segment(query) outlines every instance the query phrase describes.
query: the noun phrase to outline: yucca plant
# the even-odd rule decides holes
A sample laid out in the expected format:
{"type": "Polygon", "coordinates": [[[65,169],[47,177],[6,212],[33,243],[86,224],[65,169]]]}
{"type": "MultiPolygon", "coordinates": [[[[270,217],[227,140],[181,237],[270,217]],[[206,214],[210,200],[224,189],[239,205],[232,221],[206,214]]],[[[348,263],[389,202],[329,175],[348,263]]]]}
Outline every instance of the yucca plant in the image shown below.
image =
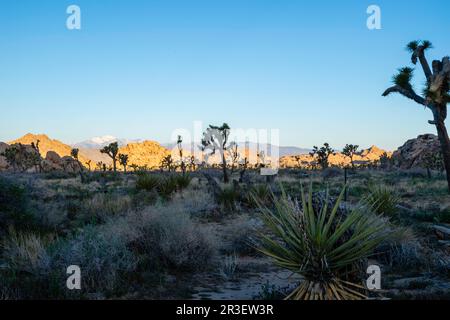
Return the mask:
{"type": "Polygon", "coordinates": [[[366,207],[371,208],[373,212],[377,214],[386,216],[390,218],[397,218],[397,214],[398,212],[397,207],[399,199],[394,190],[384,186],[374,186],[369,189],[369,193],[363,198],[362,203],[366,205],[366,207]]]}
{"type": "Polygon", "coordinates": [[[217,196],[217,200],[220,205],[227,211],[232,211],[237,209],[237,204],[240,198],[240,194],[238,190],[233,186],[226,186],[221,189],[217,196]]]}
{"type": "Polygon", "coordinates": [[[359,208],[347,213],[339,207],[346,189],[342,190],[334,205],[329,205],[328,193],[320,208],[314,203],[312,193],[312,186],[307,197],[301,187],[301,204],[288,198],[283,190],[280,199],[274,199],[274,210],[261,205],[263,221],[273,235],[260,234],[261,243],[257,248],[260,252],[273,259],[277,265],[300,275],[304,279],[301,283],[286,299],[304,300],[349,300],[366,298],[364,287],[359,283],[358,278],[362,262],[373,253],[374,249],[382,243],[389,235],[381,219],[369,213],[365,214],[359,208]]]}
{"type": "Polygon", "coordinates": [[[252,207],[257,207],[258,205],[257,201],[254,200],[254,198],[258,199],[260,203],[264,205],[268,205],[270,203],[271,195],[270,187],[266,184],[256,184],[251,187],[246,197],[246,202],[252,207]]]}

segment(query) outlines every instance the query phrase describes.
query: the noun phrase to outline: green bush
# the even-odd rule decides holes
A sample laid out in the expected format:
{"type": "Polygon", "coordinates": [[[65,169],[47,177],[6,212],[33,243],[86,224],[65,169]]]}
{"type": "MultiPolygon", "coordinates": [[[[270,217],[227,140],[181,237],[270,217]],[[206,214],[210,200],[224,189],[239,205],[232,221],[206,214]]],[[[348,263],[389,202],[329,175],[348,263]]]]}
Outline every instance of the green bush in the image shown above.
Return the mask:
{"type": "Polygon", "coordinates": [[[26,188],[4,177],[0,177],[0,230],[5,230],[11,227],[18,229],[28,229],[35,225],[36,221],[34,215],[30,212],[29,203],[29,197],[26,188]]]}
{"type": "Polygon", "coordinates": [[[237,208],[237,204],[240,198],[240,194],[238,190],[233,186],[225,186],[219,193],[217,196],[217,200],[220,205],[226,210],[229,211],[236,210],[237,208]]]}
{"type": "Polygon", "coordinates": [[[161,179],[160,177],[156,175],[152,175],[145,173],[139,173],[138,176],[136,183],[136,189],[139,190],[152,191],[157,189],[161,183],[161,179]]]}

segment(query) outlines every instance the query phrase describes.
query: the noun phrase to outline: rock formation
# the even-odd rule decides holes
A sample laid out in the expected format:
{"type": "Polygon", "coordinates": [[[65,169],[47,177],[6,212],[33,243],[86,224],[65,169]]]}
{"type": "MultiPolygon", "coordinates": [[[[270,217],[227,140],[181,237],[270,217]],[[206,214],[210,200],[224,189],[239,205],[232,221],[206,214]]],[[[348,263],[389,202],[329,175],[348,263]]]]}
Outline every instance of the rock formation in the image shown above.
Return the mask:
{"type": "Polygon", "coordinates": [[[440,144],[437,136],[432,134],[425,134],[417,137],[417,138],[409,140],[406,143],[393,153],[392,158],[394,165],[404,169],[417,168],[426,168],[426,162],[427,157],[431,154],[435,154],[440,152],[440,144]]]}
{"type": "Polygon", "coordinates": [[[128,166],[135,165],[142,167],[145,166],[150,169],[156,169],[160,167],[161,161],[164,157],[170,154],[169,150],[163,147],[159,143],[152,141],[145,141],[141,143],[131,143],[119,149],[119,153],[128,155],[128,166]]]}

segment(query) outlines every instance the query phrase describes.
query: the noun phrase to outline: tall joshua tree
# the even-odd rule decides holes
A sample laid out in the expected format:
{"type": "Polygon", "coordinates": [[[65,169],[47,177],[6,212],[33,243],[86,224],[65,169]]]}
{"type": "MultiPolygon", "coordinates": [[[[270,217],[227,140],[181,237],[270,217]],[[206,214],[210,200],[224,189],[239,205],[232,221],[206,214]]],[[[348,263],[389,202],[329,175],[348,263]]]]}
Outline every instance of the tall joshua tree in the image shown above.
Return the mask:
{"type": "Polygon", "coordinates": [[[230,134],[230,127],[225,123],[221,126],[216,126],[210,125],[203,134],[202,145],[202,150],[205,151],[209,150],[210,152],[207,156],[211,156],[218,150],[220,154],[222,162],[223,177],[224,183],[228,183],[229,181],[228,173],[227,169],[226,152],[230,146],[228,143],[228,139],[230,134]]]}
{"type": "Polygon", "coordinates": [[[412,54],[411,61],[415,66],[419,61],[426,79],[426,84],[424,89],[422,95],[416,93],[411,83],[413,76],[413,69],[408,67],[401,68],[398,73],[393,78],[394,85],[386,90],[382,96],[387,96],[392,93],[398,93],[429,109],[433,115],[433,119],[428,122],[436,127],[442,151],[447,177],[448,187],[450,192],[450,140],[445,125],[445,120],[447,116],[447,104],[450,103],[450,58],[447,56],[439,60],[434,60],[430,66],[424,52],[433,47],[430,41],[412,41],[407,46],[407,50],[412,54]]]}
{"type": "Polygon", "coordinates": [[[113,161],[113,171],[116,172],[117,168],[117,155],[119,150],[117,142],[112,142],[114,143],[111,143],[107,146],[100,150],[100,152],[108,155],[113,161]]]}
{"type": "Polygon", "coordinates": [[[324,143],[324,144],[320,149],[316,146],[314,146],[312,152],[310,152],[310,156],[313,157],[317,156],[317,160],[322,169],[325,169],[329,167],[329,158],[330,156],[335,154],[335,150],[330,147],[329,143],[324,143]]]}
{"type": "Polygon", "coordinates": [[[353,159],[355,154],[357,154],[359,147],[358,145],[346,144],[342,152],[342,154],[346,156],[351,159],[350,160],[352,168],[354,168],[354,161],[353,159]]]}

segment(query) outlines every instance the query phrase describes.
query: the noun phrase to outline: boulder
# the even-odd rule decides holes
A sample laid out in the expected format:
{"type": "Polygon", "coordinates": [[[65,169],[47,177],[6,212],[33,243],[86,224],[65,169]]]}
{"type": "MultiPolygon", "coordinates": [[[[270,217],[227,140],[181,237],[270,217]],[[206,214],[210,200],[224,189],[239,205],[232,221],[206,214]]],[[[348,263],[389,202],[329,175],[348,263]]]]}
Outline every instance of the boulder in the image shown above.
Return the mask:
{"type": "Polygon", "coordinates": [[[0,171],[4,171],[9,169],[10,166],[9,166],[8,162],[7,162],[5,157],[1,156],[1,155],[9,146],[8,144],[1,142],[0,143],[0,171]]]}
{"type": "Polygon", "coordinates": [[[432,134],[419,135],[416,139],[408,140],[406,143],[393,153],[392,158],[394,165],[403,169],[420,168],[426,168],[427,159],[431,155],[440,152],[440,144],[437,136],[432,134]]]}

